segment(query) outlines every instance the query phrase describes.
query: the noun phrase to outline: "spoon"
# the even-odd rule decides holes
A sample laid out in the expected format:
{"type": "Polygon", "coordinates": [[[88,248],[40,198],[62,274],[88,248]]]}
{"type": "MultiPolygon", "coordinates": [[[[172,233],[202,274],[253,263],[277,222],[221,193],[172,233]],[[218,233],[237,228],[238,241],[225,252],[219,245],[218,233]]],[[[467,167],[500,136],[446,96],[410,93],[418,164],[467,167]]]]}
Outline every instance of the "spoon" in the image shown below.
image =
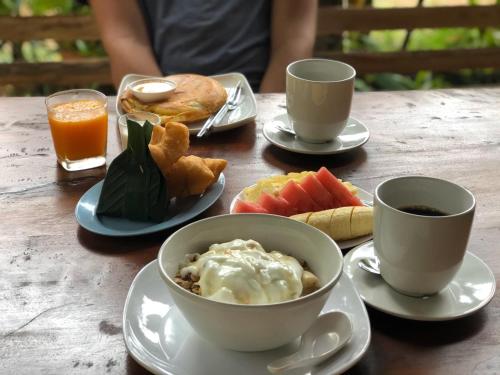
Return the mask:
{"type": "Polygon", "coordinates": [[[360,268],[366,271],[376,275],[380,275],[380,266],[378,257],[364,257],[359,260],[358,265],[360,268]]]}
{"type": "Polygon", "coordinates": [[[322,314],[302,336],[298,351],[288,356],[276,360],[267,365],[268,372],[275,373],[291,369],[314,365],[318,364],[334,354],[346,344],[350,339],[352,335],[352,324],[349,318],[346,314],[339,311],[322,314]]]}
{"type": "Polygon", "coordinates": [[[285,133],[290,135],[295,136],[296,134],[294,130],[278,121],[277,121],[272,124],[277,128],[277,129],[285,133]]]}

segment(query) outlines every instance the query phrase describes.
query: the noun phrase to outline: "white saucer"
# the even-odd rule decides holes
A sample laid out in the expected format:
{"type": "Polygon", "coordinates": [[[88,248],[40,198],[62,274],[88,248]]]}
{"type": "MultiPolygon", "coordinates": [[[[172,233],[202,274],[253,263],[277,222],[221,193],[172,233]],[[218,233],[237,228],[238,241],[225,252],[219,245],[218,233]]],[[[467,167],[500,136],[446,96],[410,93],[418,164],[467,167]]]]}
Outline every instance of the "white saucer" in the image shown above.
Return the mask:
{"type": "Polygon", "coordinates": [[[274,123],[279,122],[285,127],[290,127],[287,112],[274,117],[272,122],[265,124],[263,130],[264,137],[271,143],[278,147],[293,152],[314,155],[323,155],[341,153],[355,149],[363,145],[368,141],[370,134],[368,128],[358,120],[349,117],[347,125],[340,135],[334,141],[330,142],[317,144],[305,142],[292,135],[279,130],[274,123]]]}
{"type": "MultiPolygon", "coordinates": [[[[200,338],[192,329],[175,305],[159,273],[156,259],[143,268],[138,274],[131,285],[125,304],[123,315],[123,331],[126,347],[131,356],[143,367],[155,374],[170,375],[202,375],[228,374],[249,375],[268,374],[266,367],[272,360],[294,352],[298,346],[298,340],[275,350],[248,353],[221,349],[200,338]]],[[[358,362],[368,348],[371,334],[369,319],[364,305],[349,278],[343,275],[333,289],[322,313],[334,310],[339,310],[348,314],[353,324],[353,336],[350,342],[340,351],[322,364],[314,368],[312,372],[307,368],[289,371],[286,375],[310,374],[321,375],[342,373],[358,362]]]]}
{"type": "Polygon", "coordinates": [[[474,254],[467,252],[462,265],[457,274],[446,289],[434,296],[422,298],[409,297],[397,292],[385,283],[381,277],[370,273],[359,268],[358,263],[361,258],[374,255],[373,240],[351,250],[344,258],[344,273],[348,275],[354,283],[363,300],[372,307],[388,314],[407,319],[423,321],[440,321],[456,319],[472,314],[483,307],[492,299],[496,287],[495,278],[488,266],[474,254]]]}
{"type": "MultiPolygon", "coordinates": [[[[372,239],[374,235],[370,234],[367,235],[348,240],[340,241],[336,241],[341,250],[345,250],[361,244],[372,239]]],[[[370,193],[356,186],[357,190],[357,197],[362,201],[364,205],[369,206],[373,206],[373,195],[370,193]]],[[[231,202],[230,207],[230,212],[231,214],[235,213],[234,209],[237,199],[244,200],[244,194],[243,189],[235,196],[231,202]]]]}

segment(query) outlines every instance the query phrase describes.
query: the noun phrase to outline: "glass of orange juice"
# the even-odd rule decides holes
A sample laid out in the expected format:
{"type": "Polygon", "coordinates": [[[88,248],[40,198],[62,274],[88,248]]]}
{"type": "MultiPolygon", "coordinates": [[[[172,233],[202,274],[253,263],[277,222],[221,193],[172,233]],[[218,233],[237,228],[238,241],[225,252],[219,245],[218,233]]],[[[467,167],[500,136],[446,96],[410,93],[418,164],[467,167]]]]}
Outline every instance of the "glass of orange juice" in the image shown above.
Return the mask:
{"type": "Polygon", "coordinates": [[[89,89],[75,89],[55,93],[46,98],[46,105],[52,137],[59,164],[66,170],[74,171],[92,168],[104,165],[106,161],[108,114],[107,107],[107,99],[105,95],[97,91],[89,89]]]}

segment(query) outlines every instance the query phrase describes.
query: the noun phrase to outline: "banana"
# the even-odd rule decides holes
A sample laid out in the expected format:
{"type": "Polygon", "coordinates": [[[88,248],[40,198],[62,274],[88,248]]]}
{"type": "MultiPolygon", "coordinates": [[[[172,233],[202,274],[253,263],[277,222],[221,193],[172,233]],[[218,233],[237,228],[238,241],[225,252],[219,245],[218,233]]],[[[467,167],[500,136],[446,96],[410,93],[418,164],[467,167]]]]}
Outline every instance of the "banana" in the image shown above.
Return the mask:
{"type": "Polygon", "coordinates": [[[338,241],[351,239],[366,235],[371,234],[373,230],[373,207],[352,206],[350,207],[343,207],[315,212],[310,212],[291,216],[290,218],[309,224],[321,230],[327,234],[333,239],[338,241]]]}

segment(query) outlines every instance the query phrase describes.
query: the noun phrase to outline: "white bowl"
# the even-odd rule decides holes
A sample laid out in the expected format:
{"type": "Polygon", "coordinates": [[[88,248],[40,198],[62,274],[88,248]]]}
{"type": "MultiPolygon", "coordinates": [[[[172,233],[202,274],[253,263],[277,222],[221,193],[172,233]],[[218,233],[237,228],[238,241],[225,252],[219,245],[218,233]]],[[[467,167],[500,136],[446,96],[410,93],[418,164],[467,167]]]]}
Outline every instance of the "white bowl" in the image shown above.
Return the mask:
{"type": "Polygon", "coordinates": [[[285,217],[265,214],[232,214],[212,217],[195,222],[180,229],[173,234],[162,244],[158,256],[160,273],[168,288],[176,305],[193,328],[200,336],[215,344],[224,348],[242,351],[258,351],[272,349],[288,343],[306,331],[317,317],[326,301],[331,290],[341,276],[343,264],[343,259],[339,247],[329,236],[311,226],[285,217]],[[238,238],[246,240],[251,239],[258,241],[267,251],[276,250],[306,261],[312,272],[318,276],[322,286],[319,290],[297,299],[279,303],[258,305],[243,305],[219,302],[196,295],[176,284],[174,278],[179,266],[185,259],[186,254],[206,251],[211,244],[227,242],[238,238]]]}
{"type": "Polygon", "coordinates": [[[166,99],[174,93],[176,89],[176,83],[172,81],[162,78],[144,78],[130,83],[128,87],[131,91],[134,96],[140,100],[144,102],[151,102],[158,101],[166,99]]]}

